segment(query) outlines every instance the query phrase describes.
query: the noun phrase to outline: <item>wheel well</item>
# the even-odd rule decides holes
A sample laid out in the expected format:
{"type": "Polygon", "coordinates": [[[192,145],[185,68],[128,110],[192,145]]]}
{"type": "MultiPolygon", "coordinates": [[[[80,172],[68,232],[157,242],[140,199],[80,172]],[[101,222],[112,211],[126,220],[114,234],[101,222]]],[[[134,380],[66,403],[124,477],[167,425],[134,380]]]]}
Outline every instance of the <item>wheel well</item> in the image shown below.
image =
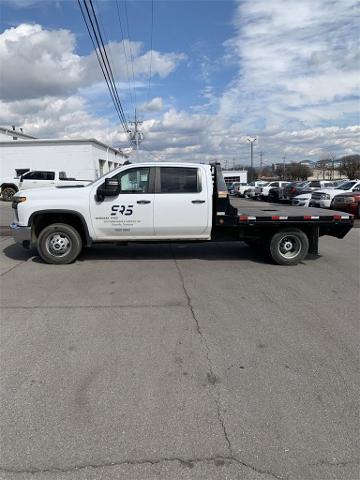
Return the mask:
{"type": "Polygon", "coordinates": [[[73,213],[61,212],[50,212],[48,213],[41,213],[32,218],[32,231],[36,240],[40,233],[45,227],[54,223],[63,223],[69,225],[73,227],[77,230],[81,237],[84,244],[89,244],[89,236],[86,228],[81,218],[77,215],[73,213]]]}
{"type": "Polygon", "coordinates": [[[14,189],[16,191],[18,191],[18,187],[16,185],[8,183],[5,183],[1,185],[1,190],[6,189],[4,188],[10,187],[14,189]]]}

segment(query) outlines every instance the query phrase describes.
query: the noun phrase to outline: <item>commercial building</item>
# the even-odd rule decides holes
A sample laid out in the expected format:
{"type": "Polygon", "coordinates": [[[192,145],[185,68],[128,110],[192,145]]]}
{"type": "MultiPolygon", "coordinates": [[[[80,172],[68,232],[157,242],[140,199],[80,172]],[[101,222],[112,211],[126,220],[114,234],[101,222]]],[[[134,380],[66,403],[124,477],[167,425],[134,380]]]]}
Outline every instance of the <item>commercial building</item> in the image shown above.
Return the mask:
{"type": "Polygon", "coordinates": [[[0,177],[10,177],[15,175],[17,170],[56,170],[65,171],[68,176],[80,179],[93,180],[124,163],[127,158],[122,152],[95,139],[37,139],[14,129],[0,128],[0,177]]]}
{"type": "Polygon", "coordinates": [[[236,171],[234,170],[223,170],[223,175],[226,185],[230,185],[235,182],[246,183],[247,183],[247,171],[245,170],[240,170],[236,171]]]}

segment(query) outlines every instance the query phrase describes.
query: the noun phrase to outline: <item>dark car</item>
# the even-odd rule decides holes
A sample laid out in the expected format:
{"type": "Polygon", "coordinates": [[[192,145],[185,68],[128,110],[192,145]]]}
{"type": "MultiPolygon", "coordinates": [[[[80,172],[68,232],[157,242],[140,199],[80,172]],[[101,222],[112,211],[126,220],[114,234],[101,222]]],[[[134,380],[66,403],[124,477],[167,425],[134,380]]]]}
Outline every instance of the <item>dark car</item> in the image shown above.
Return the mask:
{"type": "Polygon", "coordinates": [[[273,203],[280,202],[284,200],[285,200],[284,193],[284,188],[286,187],[274,187],[269,190],[268,201],[273,203]]]}
{"type": "Polygon", "coordinates": [[[304,181],[302,182],[293,182],[285,186],[283,190],[284,198],[285,199],[290,200],[294,197],[303,193],[304,193],[304,188],[305,190],[309,186],[311,182],[309,181],[304,181]]]}

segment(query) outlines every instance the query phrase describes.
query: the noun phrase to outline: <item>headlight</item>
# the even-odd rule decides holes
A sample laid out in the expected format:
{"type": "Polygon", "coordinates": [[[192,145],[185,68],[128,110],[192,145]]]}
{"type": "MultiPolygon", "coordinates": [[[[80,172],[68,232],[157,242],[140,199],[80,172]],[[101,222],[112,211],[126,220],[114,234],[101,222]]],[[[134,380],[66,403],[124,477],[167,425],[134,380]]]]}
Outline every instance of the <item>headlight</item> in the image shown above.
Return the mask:
{"type": "Polygon", "coordinates": [[[325,199],[330,200],[331,198],[330,194],[326,194],[325,197],[325,199]]]}

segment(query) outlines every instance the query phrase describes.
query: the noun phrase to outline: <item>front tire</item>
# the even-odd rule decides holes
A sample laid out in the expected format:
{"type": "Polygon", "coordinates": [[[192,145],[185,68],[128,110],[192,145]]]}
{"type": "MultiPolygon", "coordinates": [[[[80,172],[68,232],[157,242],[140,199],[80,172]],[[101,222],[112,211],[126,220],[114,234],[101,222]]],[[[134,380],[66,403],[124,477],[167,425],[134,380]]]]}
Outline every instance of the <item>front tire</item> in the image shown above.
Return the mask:
{"type": "Polygon", "coordinates": [[[292,229],[285,229],[278,232],[273,235],[269,242],[269,252],[272,259],[277,265],[295,265],[301,262],[307,256],[309,248],[309,241],[307,235],[299,229],[294,228],[292,229]]]}
{"type": "Polygon", "coordinates": [[[37,248],[39,254],[43,261],[49,264],[69,264],[75,261],[82,249],[82,240],[78,231],[73,227],[69,225],[60,223],[55,223],[44,228],[39,234],[37,248]]]}
{"type": "Polygon", "coordinates": [[[14,196],[17,191],[15,188],[11,187],[4,187],[1,192],[3,200],[6,201],[12,201],[13,196],[14,196]]]}

